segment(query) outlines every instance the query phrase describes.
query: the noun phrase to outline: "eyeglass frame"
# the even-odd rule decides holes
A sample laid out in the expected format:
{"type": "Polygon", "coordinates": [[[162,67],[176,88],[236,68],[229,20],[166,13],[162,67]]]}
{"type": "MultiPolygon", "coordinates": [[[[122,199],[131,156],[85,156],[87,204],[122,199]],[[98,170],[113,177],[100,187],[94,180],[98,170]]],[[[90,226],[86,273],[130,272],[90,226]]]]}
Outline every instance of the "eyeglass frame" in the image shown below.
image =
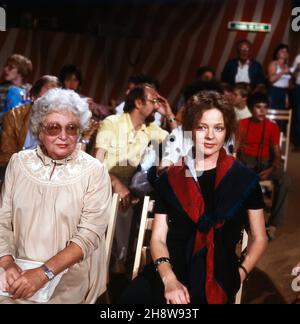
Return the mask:
{"type": "Polygon", "coordinates": [[[150,98],[145,98],[146,101],[149,101],[154,105],[159,103],[159,99],[158,98],[148,99],[150,98]]]}
{"type": "Polygon", "coordinates": [[[67,136],[79,136],[81,132],[80,127],[79,125],[70,123],[63,127],[60,123],[56,122],[52,122],[54,123],[50,123],[46,125],[45,126],[42,122],[40,125],[41,127],[45,132],[48,136],[54,136],[52,137],[58,136],[62,133],[63,129],[64,129],[67,136]],[[55,124],[59,125],[60,129],[60,132],[54,135],[52,135],[48,132],[47,127],[49,125],[53,124],[51,125],[55,124]],[[76,126],[77,128],[77,133],[75,134],[69,134],[67,130],[67,127],[71,125],[76,126]]]}

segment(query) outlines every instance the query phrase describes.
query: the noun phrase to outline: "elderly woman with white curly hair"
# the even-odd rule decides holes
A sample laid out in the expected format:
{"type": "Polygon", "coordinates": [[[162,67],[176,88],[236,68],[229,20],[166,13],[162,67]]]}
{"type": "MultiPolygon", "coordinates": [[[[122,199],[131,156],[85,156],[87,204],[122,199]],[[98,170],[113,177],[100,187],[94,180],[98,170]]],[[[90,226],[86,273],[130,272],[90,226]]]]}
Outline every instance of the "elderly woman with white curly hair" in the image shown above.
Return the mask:
{"type": "Polygon", "coordinates": [[[104,237],[107,224],[111,198],[111,186],[107,170],[99,161],[80,150],[78,140],[83,130],[88,126],[90,115],[87,103],[71,90],[52,89],[34,103],[31,114],[30,130],[39,140],[40,144],[36,150],[22,151],[12,156],[7,169],[0,200],[0,270],[2,270],[0,290],[0,303],[31,303],[45,301],[41,299],[47,283],[53,280],[57,285],[52,296],[48,296],[47,303],[94,303],[99,295],[104,291],[106,283],[106,270],[104,237]],[[35,264],[35,268],[27,269],[21,267],[35,264]]]}

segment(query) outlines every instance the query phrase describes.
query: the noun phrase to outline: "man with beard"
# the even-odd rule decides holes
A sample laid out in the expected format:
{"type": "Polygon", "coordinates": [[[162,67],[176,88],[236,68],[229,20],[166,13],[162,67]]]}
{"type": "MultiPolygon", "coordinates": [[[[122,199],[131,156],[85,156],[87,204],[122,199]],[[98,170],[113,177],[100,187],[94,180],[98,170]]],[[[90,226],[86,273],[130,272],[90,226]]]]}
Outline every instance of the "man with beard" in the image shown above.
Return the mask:
{"type": "MultiPolygon", "coordinates": [[[[127,95],[130,91],[132,89],[137,86],[141,84],[149,84],[153,86],[158,92],[160,85],[158,81],[147,75],[143,74],[134,74],[129,77],[127,84],[127,89],[125,94],[127,95]]],[[[154,115],[154,122],[159,126],[163,125],[162,115],[157,110],[154,115]]],[[[118,115],[124,113],[124,109],[125,101],[122,101],[119,105],[115,107],[115,113],[118,115]]]]}
{"type": "Polygon", "coordinates": [[[169,123],[173,123],[175,119],[167,100],[158,94],[154,87],[149,84],[141,84],[132,89],[127,95],[125,100],[124,113],[120,115],[113,115],[106,118],[99,128],[96,140],[96,157],[107,166],[111,179],[113,191],[119,194],[120,202],[120,210],[118,215],[116,227],[115,242],[113,249],[113,256],[118,264],[122,264],[126,259],[127,252],[133,213],[132,205],[134,204],[135,200],[129,189],[131,180],[139,165],[142,157],[146,149],[150,143],[162,143],[169,133],[153,123],[155,111],[159,111],[165,115],[169,123]]]}

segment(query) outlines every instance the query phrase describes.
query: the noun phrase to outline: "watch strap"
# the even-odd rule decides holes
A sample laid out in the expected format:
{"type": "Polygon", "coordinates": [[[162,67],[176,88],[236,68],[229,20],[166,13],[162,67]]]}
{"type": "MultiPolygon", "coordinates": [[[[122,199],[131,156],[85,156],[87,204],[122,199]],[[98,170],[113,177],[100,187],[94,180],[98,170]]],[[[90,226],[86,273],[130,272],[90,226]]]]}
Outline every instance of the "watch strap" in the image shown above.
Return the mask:
{"type": "Polygon", "coordinates": [[[54,279],[55,275],[52,270],[50,270],[44,263],[41,267],[44,272],[44,273],[49,280],[49,281],[53,279],[54,279]]]}

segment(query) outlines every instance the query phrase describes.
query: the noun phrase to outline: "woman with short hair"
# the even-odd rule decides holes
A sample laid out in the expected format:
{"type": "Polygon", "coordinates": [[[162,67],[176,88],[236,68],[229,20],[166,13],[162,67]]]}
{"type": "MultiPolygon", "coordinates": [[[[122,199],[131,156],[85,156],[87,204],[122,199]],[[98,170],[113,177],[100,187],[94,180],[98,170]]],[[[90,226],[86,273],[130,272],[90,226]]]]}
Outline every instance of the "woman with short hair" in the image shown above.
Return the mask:
{"type": "Polygon", "coordinates": [[[19,54],[12,54],[7,60],[6,64],[4,68],[4,79],[12,84],[8,89],[4,101],[2,111],[7,112],[12,109],[20,105],[30,103],[29,92],[31,84],[26,83],[33,69],[31,60],[24,56],[19,54]]]}
{"type": "Polygon", "coordinates": [[[3,288],[12,297],[0,297],[0,303],[22,303],[37,302],[36,295],[46,283],[67,270],[62,277],[48,303],[94,303],[99,295],[104,292],[106,285],[105,234],[111,200],[111,186],[107,170],[101,162],[81,151],[77,144],[81,132],[88,127],[91,114],[86,103],[74,91],[59,89],[51,89],[42,97],[36,100],[32,108],[30,125],[31,131],[39,140],[40,144],[36,150],[22,151],[12,156],[7,169],[0,200],[0,269],[4,274],[3,288]],[[28,262],[37,261],[42,264],[38,268],[22,271],[17,259],[24,259],[28,262]]]}
{"type": "Polygon", "coordinates": [[[121,303],[214,304],[222,304],[233,303],[235,295],[265,249],[267,242],[264,221],[262,194],[256,174],[227,154],[223,148],[224,143],[229,140],[235,129],[236,118],[233,107],[220,94],[210,91],[203,91],[189,98],[183,118],[183,130],[191,132],[194,145],[187,157],[157,177],[155,170],[150,171],[149,179],[157,194],[155,209],[155,215],[150,246],[153,263],[147,266],[122,296],[121,303]],[[240,239],[240,234],[243,227],[249,223],[251,241],[245,258],[239,262],[235,252],[236,245],[240,239]]]}

